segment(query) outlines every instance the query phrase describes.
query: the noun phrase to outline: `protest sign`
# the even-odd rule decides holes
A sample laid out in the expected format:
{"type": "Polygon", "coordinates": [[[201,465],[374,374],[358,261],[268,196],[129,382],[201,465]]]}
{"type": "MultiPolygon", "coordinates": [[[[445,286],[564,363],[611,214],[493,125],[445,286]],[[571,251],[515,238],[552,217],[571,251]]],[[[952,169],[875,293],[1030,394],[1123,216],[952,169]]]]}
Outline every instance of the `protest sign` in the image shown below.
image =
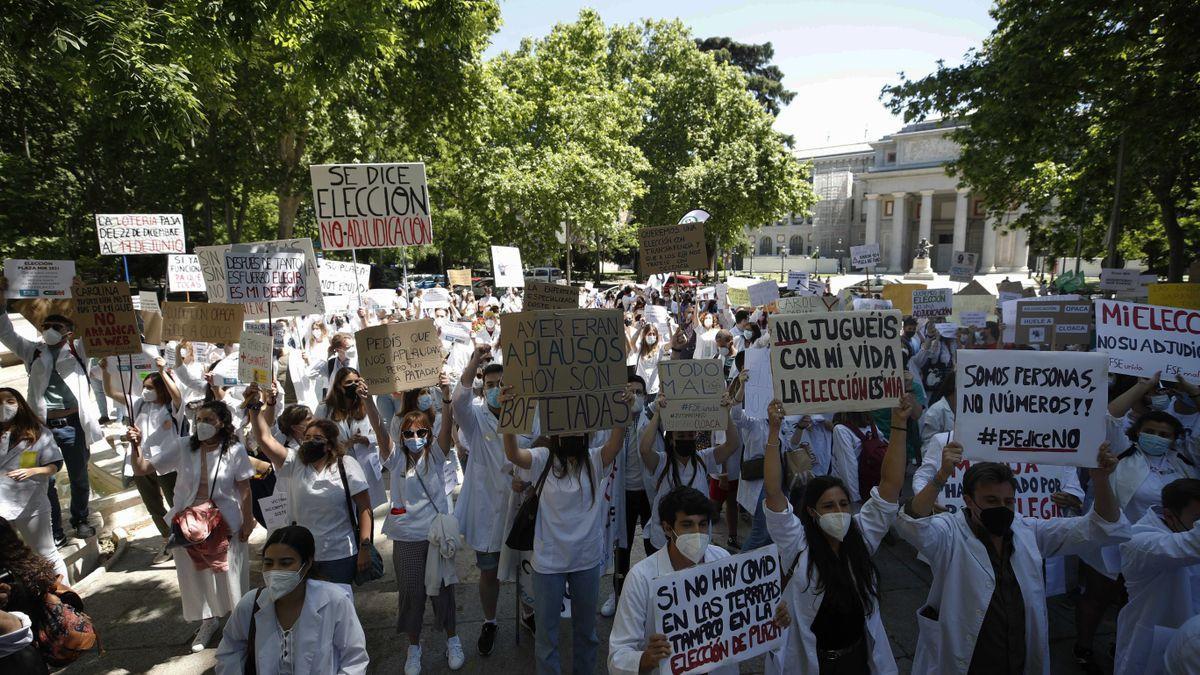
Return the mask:
{"type": "Polygon", "coordinates": [[[881,257],[880,252],[880,245],[876,243],[855,246],[851,246],[851,267],[855,269],[866,270],[872,269],[879,265],[881,257]]]}
{"type": "Polygon", "coordinates": [[[933,324],[940,337],[946,339],[954,339],[957,335],[959,325],[951,322],[942,322],[933,324]]]}
{"type": "Polygon", "coordinates": [[[157,372],[156,359],[159,355],[159,350],[156,346],[148,344],[142,344],[140,352],[130,355],[105,359],[101,364],[122,390],[127,389],[134,396],[140,396],[143,390],[142,382],[148,374],[157,372]]]}
{"type": "Polygon", "coordinates": [[[273,341],[271,336],[250,331],[242,331],[239,338],[238,361],[238,379],[240,384],[257,384],[261,386],[269,386],[272,380],[273,372],[273,361],[272,357],[273,341]]]}
{"type": "Polygon", "coordinates": [[[136,354],[141,352],[141,338],[128,285],[124,282],[76,286],[74,299],[77,334],[83,341],[87,356],[97,358],[119,355],[136,354]]]}
{"type": "Polygon", "coordinates": [[[339,261],[322,258],[318,260],[318,273],[322,295],[352,295],[364,292],[369,289],[371,267],[367,264],[339,261]]]}
{"type": "Polygon", "coordinates": [[[442,340],[458,344],[473,345],[472,328],[470,322],[447,322],[441,326],[442,336],[442,340]]]}
{"type": "Polygon", "coordinates": [[[660,272],[680,272],[688,270],[701,270],[709,267],[705,237],[705,225],[701,222],[689,222],[673,225],[641,228],[638,233],[641,275],[646,276],[660,272]]]}
{"type": "Polygon", "coordinates": [[[793,291],[808,292],[811,275],[806,272],[789,270],[787,280],[787,288],[793,291]]]}
{"type": "Polygon", "coordinates": [[[964,445],[966,459],[1005,462],[1030,462],[1054,465],[1095,467],[1098,450],[1105,438],[1108,397],[1108,358],[1105,354],[1089,352],[1051,352],[959,349],[955,392],[957,403],[953,437],[964,445]]]}
{"type": "Polygon", "coordinates": [[[7,281],[7,288],[4,297],[10,299],[59,298],[71,298],[71,285],[75,276],[75,261],[64,261],[20,259],[4,259],[4,275],[7,281]]]}
{"type": "Polygon", "coordinates": [[[1193,283],[1156,283],[1148,288],[1148,304],[1153,305],[1189,309],[1200,309],[1200,285],[1193,283]]]}
{"type": "Polygon", "coordinates": [[[936,289],[929,289],[913,290],[911,297],[911,316],[918,318],[946,317],[953,313],[953,293],[951,288],[938,288],[936,289]]]}
{"type": "Polygon", "coordinates": [[[1025,297],[1025,290],[1023,285],[1017,281],[1002,281],[997,284],[998,298],[1001,303],[1014,299],[1025,297]]]}
{"type": "Polygon", "coordinates": [[[1145,304],[1097,299],[1095,316],[1097,343],[1096,350],[1108,355],[1110,372],[1147,377],[1161,370],[1161,380],[1176,382],[1181,376],[1194,384],[1200,377],[1200,310],[1161,307],[1145,304]]]}
{"type": "Polygon", "coordinates": [[[816,312],[841,311],[842,307],[840,298],[833,296],[794,296],[779,299],[776,304],[779,314],[800,314],[816,312]]]}
{"type": "Polygon", "coordinates": [[[95,216],[100,255],[176,254],[182,254],[186,252],[183,219],[181,214],[96,214],[95,216]]]}
{"type": "Polygon", "coordinates": [[[1093,311],[1092,302],[1085,300],[1045,300],[1041,298],[1024,298],[1016,301],[1016,321],[1015,344],[1043,345],[1048,348],[1059,349],[1069,344],[1090,345],[1093,311]]]}
{"type": "Polygon", "coordinates": [[[782,592],[781,573],[777,546],[772,544],[749,552],[698,565],[658,577],[653,581],[650,596],[653,603],[651,634],[664,634],[671,645],[671,655],[660,664],[658,671],[675,675],[686,673],[704,673],[724,664],[732,664],[759,656],[779,647],[784,631],[774,623],[774,611],[782,592]]]}
{"type": "Polygon", "coordinates": [[[433,242],[430,203],[427,187],[424,162],[410,163],[310,165],[310,173],[313,190],[314,209],[320,233],[321,246],[325,250],[367,249],[425,245],[433,242]]]}
{"type": "Polygon", "coordinates": [[[885,284],[880,293],[880,298],[892,301],[892,307],[899,310],[906,316],[912,315],[912,310],[913,292],[919,290],[923,290],[927,288],[926,284],[912,283],[897,283],[893,284],[885,284]]]}
{"type": "Polygon", "coordinates": [[[956,320],[961,323],[966,324],[962,317],[963,313],[983,313],[988,319],[994,319],[996,315],[997,297],[989,292],[977,281],[973,280],[953,296],[953,311],[951,315],[952,320],[956,320]]]}
{"type": "MultiPolygon", "coordinates": [[[[301,251],[304,255],[304,287],[313,291],[307,292],[304,301],[293,301],[273,302],[270,308],[274,317],[300,316],[325,313],[322,294],[316,291],[320,286],[319,270],[311,239],[304,237],[299,238],[232,245],[202,246],[196,248],[205,282],[209,302],[222,303],[234,302],[229,298],[225,273],[225,253],[230,251],[262,253],[281,251],[301,251]]],[[[241,301],[245,306],[245,316],[249,319],[265,318],[268,314],[267,301],[241,301]]]]}
{"type": "MultiPolygon", "coordinates": [[[[337,295],[335,296],[324,296],[323,301],[326,315],[346,314],[350,314],[350,303],[354,296],[346,295],[337,295]]],[[[376,309],[381,307],[369,297],[363,296],[364,304],[371,309],[376,309]]]]}
{"type": "Polygon", "coordinates": [[[450,293],[447,289],[438,287],[423,289],[420,301],[421,309],[443,309],[450,307],[450,293]]]}
{"type": "Polygon", "coordinates": [[[240,360],[236,351],[228,355],[224,355],[219,349],[215,353],[219,355],[220,359],[214,367],[209,371],[212,375],[214,385],[229,388],[242,386],[239,377],[240,360]]]}
{"type": "Polygon", "coordinates": [[[472,284],[472,271],[469,269],[447,269],[447,274],[448,282],[451,288],[458,286],[463,286],[470,287],[472,284]]]}
{"type": "Polygon", "coordinates": [[[242,305],[221,303],[178,302],[167,301],[162,303],[161,311],[163,318],[162,340],[188,340],[200,342],[228,344],[237,342],[243,329],[244,310],[242,305]]]}
{"type": "Polygon", "coordinates": [[[492,246],[491,250],[494,276],[494,286],[499,287],[523,287],[525,283],[520,250],[516,247],[492,246]]]}
{"type": "Polygon", "coordinates": [[[726,292],[727,304],[732,307],[748,307],[752,306],[747,288],[743,287],[728,286],[726,292]]]}
{"type": "Polygon", "coordinates": [[[902,314],[894,310],[881,311],[858,311],[787,315],[772,315],[768,320],[768,329],[772,338],[770,349],[774,396],[783,403],[786,414],[803,414],[829,412],[871,411],[896,406],[905,389],[899,337],[902,329],[902,314]]]}
{"type": "Polygon", "coordinates": [[[643,318],[646,324],[653,324],[658,330],[660,335],[660,339],[667,339],[670,335],[671,331],[669,317],[669,312],[665,306],[657,305],[645,305],[643,312],[643,318]]]}
{"type": "Polygon", "coordinates": [[[986,327],[987,319],[987,312],[971,311],[958,314],[960,324],[964,326],[975,327],[981,328],[986,327]]]}
{"type": "Polygon", "coordinates": [[[767,306],[779,299],[779,290],[776,282],[768,280],[749,286],[747,289],[750,304],[756,306],[767,306]]]}
{"type": "Polygon", "coordinates": [[[1140,284],[1141,270],[1128,268],[1102,268],[1100,278],[1100,290],[1114,292],[1132,292],[1137,290],[1140,284]]]}
{"type": "Polygon", "coordinates": [[[171,292],[206,292],[206,287],[198,256],[191,254],[173,254],[168,256],[168,285],[171,292]]]}
{"type": "Polygon", "coordinates": [[[714,285],[714,294],[717,300],[719,309],[724,309],[728,308],[728,292],[729,288],[728,284],[722,283],[718,283],[714,285]]]}
{"type": "Polygon", "coordinates": [[[535,410],[540,424],[540,433],[547,435],[608,429],[631,420],[632,413],[622,394],[627,383],[625,327],[621,310],[580,309],[525,312],[501,315],[501,345],[504,367],[503,384],[513,386],[517,398],[503,406],[498,427],[502,431],[530,431],[535,410]]]}
{"type": "Polygon", "coordinates": [[[156,291],[141,291],[134,299],[138,301],[138,315],[142,326],[141,330],[144,342],[152,345],[156,345],[162,342],[162,318],[156,291]]]}
{"type": "Polygon", "coordinates": [[[1003,326],[1001,343],[1017,343],[1016,333],[1018,321],[1017,315],[1018,304],[1028,302],[1079,301],[1081,296],[1073,294],[1027,297],[1023,297],[1002,301],[1000,305],[1000,320],[1003,326]]]}
{"type": "MultiPolygon", "coordinates": [[[[1015,492],[1015,508],[1018,516],[1047,519],[1072,515],[1051,500],[1051,495],[1063,491],[1064,481],[1063,471],[1074,471],[1073,468],[1052,465],[1020,462],[1008,462],[1017,484],[1015,492]]],[[[937,504],[948,511],[955,512],[963,509],[965,505],[962,494],[962,477],[973,461],[964,459],[956,464],[954,472],[938,494],[937,504]]]]}
{"type": "Polygon", "coordinates": [[[765,417],[768,405],[774,397],[773,382],[771,371],[771,357],[770,350],[766,348],[750,348],[743,351],[745,355],[742,371],[749,372],[748,378],[745,383],[745,398],[743,408],[755,417],[765,417]]]}
{"type": "Polygon", "coordinates": [[[977,267],[978,254],[971,252],[958,251],[953,253],[950,271],[950,281],[964,283],[972,281],[977,267]]]}
{"type": "Polygon", "coordinates": [[[367,383],[370,393],[378,395],[436,385],[440,376],[443,359],[440,340],[433,319],[423,319],[414,321],[387,324],[366,328],[356,332],[355,336],[360,374],[367,383]]]}
{"type": "Polygon", "coordinates": [[[554,309],[579,309],[579,289],[570,286],[534,281],[528,281],[525,286],[522,307],[524,311],[534,311],[554,309]]]}
{"type": "Polygon", "coordinates": [[[866,298],[854,297],[851,304],[853,310],[890,310],[894,308],[891,300],[872,298],[866,298]]]}
{"type": "Polygon", "coordinates": [[[225,266],[228,298],[234,302],[288,302],[303,301],[307,294],[304,271],[304,257],[302,252],[281,251],[257,253],[230,252],[225,253],[225,266]]]}
{"type": "Polygon", "coordinates": [[[658,368],[660,383],[660,392],[668,398],[668,406],[659,412],[666,431],[710,431],[726,429],[730,410],[720,404],[726,386],[722,361],[715,359],[682,359],[659,361],[658,368]]]}

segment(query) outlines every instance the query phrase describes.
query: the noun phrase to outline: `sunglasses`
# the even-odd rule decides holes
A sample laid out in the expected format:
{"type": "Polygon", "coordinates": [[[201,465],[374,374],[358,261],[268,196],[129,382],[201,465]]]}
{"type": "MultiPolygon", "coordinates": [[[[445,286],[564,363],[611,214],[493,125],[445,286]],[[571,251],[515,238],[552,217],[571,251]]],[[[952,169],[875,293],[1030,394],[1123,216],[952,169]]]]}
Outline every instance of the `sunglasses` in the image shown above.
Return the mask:
{"type": "Polygon", "coordinates": [[[406,439],[421,438],[426,438],[430,432],[426,429],[416,429],[414,430],[406,430],[401,432],[402,437],[406,439]]]}

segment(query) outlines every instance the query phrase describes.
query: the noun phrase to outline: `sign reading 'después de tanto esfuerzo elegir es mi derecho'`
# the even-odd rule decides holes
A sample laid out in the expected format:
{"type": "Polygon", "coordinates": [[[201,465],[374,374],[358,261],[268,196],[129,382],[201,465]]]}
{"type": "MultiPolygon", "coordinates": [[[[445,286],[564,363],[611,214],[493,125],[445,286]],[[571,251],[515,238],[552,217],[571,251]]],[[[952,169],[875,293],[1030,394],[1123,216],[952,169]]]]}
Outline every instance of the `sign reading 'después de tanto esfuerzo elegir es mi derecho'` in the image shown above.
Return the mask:
{"type": "Polygon", "coordinates": [[[425,164],[411,163],[310,165],[314,204],[322,248],[328,250],[364,249],[422,245],[432,243],[431,207],[426,183],[425,164]]]}

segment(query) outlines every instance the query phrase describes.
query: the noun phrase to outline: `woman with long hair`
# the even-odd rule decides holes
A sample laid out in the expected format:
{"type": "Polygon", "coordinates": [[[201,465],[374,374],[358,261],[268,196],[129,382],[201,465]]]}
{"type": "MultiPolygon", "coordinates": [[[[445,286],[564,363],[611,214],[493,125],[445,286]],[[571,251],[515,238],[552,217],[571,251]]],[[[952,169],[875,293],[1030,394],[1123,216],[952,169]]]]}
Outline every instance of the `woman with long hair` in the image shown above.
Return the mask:
{"type": "Polygon", "coordinates": [[[896,673],[897,668],[879,612],[878,572],[871,558],[898,515],[898,501],[905,474],[907,419],[913,401],[907,395],[892,413],[892,430],[881,472],[881,480],[857,515],[852,515],[852,501],[846,484],[836,476],[817,476],[801,487],[793,506],[784,492],[779,433],[784,417],[783,405],[777,400],[768,405],[769,430],[764,459],[765,514],[770,535],[780,551],[784,582],[783,597],[793,621],[785,649],[768,658],[768,672],[792,672],[853,674],[896,673]]]}
{"type": "MultiPolygon", "coordinates": [[[[0,583],[7,586],[6,599],[0,610],[10,613],[20,612],[29,619],[34,648],[33,652],[14,655],[13,661],[19,662],[23,670],[5,671],[16,673],[46,673],[47,669],[40,651],[41,629],[52,617],[48,616],[45,595],[58,588],[59,574],[50,560],[37,553],[27,545],[13,523],[0,516],[0,571],[8,572],[0,583]]],[[[7,659],[3,663],[6,667],[10,664],[7,659]]]]}
{"type": "Polygon", "coordinates": [[[381,434],[377,431],[378,416],[373,397],[369,395],[359,371],[352,367],[345,367],[337,372],[323,401],[314,412],[314,417],[331,421],[335,424],[346,444],[347,454],[353,457],[364,471],[371,507],[376,508],[386,503],[386,495],[382,478],[382,465],[377,444],[381,434]]]}
{"type": "Polygon", "coordinates": [[[651,323],[645,323],[630,341],[630,351],[637,354],[637,359],[635,365],[635,373],[644,379],[646,386],[646,392],[648,396],[658,395],[659,386],[658,362],[671,351],[669,341],[663,340],[656,325],[651,323]]]}
{"type": "Polygon", "coordinates": [[[46,558],[58,574],[67,577],[66,565],[54,542],[50,519],[51,509],[47,489],[50,477],[59,471],[63,462],[62,454],[49,428],[44,425],[22,395],[14,388],[4,387],[0,389],[0,514],[38,554],[46,558]]]}
{"type": "MultiPolygon", "coordinates": [[[[259,413],[270,425],[273,420],[275,428],[270,437],[289,450],[298,450],[303,443],[305,431],[313,417],[311,410],[306,405],[295,403],[285,406],[279,414],[275,415],[278,393],[274,386],[265,390],[259,389],[255,383],[246,388],[248,392],[258,392],[264,405],[259,413]]],[[[279,478],[271,458],[263,449],[261,444],[256,439],[248,451],[250,463],[254,468],[255,474],[250,483],[253,498],[254,516],[257,522],[267,528],[267,524],[261,508],[260,500],[271,496],[279,489],[286,494],[287,487],[279,478]]],[[[253,403],[260,399],[252,397],[243,403],[247,412],[253,403]]]]}
{"type": "Polygon", "coordinates": [[[859,482],[859,463],[865,440],[871,437],[879,437],[880,434],[870,412],[849,412],[835,414],[834,420],[831,467],[831,474],[839,478],[846,485],[851,501],[860,503],[870,495],[860,495],[859,482]]]}
{"type": "Polygon", "coordinates": [[[361,674],[366,672],[369,660],[365,647],[365,637],[351,598],[339,587],[314,577],[315,544],[312,534],[305,527],[292,525],[277,529],[269,537],[262,550],[263,587],[246,593],[238,603],[224,630],[217,652],[215,670],[218,675],[239,675],[250,672],[266,675],[317,673],[361,674]]]}
{"type": "MultiPolygon", "coordinates": [[[[395,414],[391,415],[387,434],[392,438],[394,447],[398,447],[397,442],[399,426],[405,417],[412,412],[420,412],[425,416],[433,433],[440,434],[444,420],[450,420],[448,413],[450,401],[449,387],[450,376],[444,372],[439,376],[439,386],[411,389],[400,393],[395,414]]],[[[443,464],[444,486],[447,496],[461,485],[461,468],[456,448],[450,443],[441,447],[447,461],[443,464]]]]}

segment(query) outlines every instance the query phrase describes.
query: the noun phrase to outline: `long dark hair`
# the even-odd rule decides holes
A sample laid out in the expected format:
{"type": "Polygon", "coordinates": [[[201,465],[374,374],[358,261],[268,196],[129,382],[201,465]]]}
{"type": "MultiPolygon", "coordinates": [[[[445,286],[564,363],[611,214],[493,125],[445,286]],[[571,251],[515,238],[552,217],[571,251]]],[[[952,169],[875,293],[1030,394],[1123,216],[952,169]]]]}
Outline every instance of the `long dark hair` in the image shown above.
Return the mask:
{"type": "Polygon", "coordinates": [[[10,442],[14,445],[19,442],[24,441],[32,444],[39,438],[45,428],[42,422],[19,391],[10,387],[1,387],[0,392],[11,394],[17,401],[17,411],[15,416],[5,424],[0,422],[0,426],[4,426],[11,431],[10,442]]]}
{"type": "Polygon", "coordinates": [[[572,470],[572,461],[575,476],[582,489],[582,473],[586,471],[592,494],[593,504],[597,496],[595,477],[592,470],[589,452],[590,433],[586,433],[581,436],[551,436],[548,440],[548,447],[550,454],[548,458],[554,474],[557,478],[565,478],[572,470]]]}
{"type": "Polygon", "coordinates": [[[9,611],[22,611],[28,613],[34,628],[34,637],[38,636],[38,628],[45,619],[45,605],[41,598],[55,587],[58,576],[50,562],[27,546],[8,520],[0,517],[0,570],[6,570],[12,574],[13,579],[7,583],[14,588],[9,603],[5,609],[9,611]]]}
{"type": "Polygon", "coordinates": [[[825,492],[834,488],[842,490],[848,497],[849,493],[841,479],[831,476],[820,476],[812,479],[805,485],[798,516],[804,529],[809,551],[807,567],[807,584],[816,584],[815,588],[824,594],[824,602],[832,602],[843,611],[853,611],[860,604],[865,616],[874,611],[878,588],[878,572],[857,524],[853,519],[837,553],[833,551],[818,523],[809,510],[814,509],[825,492]],[[854,603],[852,599],[856,594],[858,603],[854,603]]]}
{"type": "MultiPolygon", "coordinates": [[[[220,423],[218,434],[221,440],[220,451],[223,455],[235,439],[232,414],[229,408],[223,401],[218,400],[204,401],[197,411],[204,410],[210,410],[216,415],[220,423]]],[[[190,438],[190,448],[193,452],[197,451],[202,443],[194,433],[190,438]]]]}
{"type": "MultiPolygon", "coordinates": [[[[670,432],[670,438],[664,443],[667,465],[656,481],[656,490],[660,488],[669,470],[672,475],[675,486],[685,485],[681,479],[681,472],[678,459],[683,459],[675,449],[675,432],[670,432]]],[[[688,464],[693,468],[693,477],[697,471],[707,473],[707,468],[694,451],[691,456],[686,459],[688,464]]]]}
{"type": "Polygon", "coordinates": [[[357,369],[345,366],[336,373],[324,400],[327,417],[336,422],[352,418],[356,420],[362,420],[366,415],[366,407],[364,398],[356,395],[352,400],[346,396],[343,390],[343,384],[346,377],[351,374],[362,376],[357,369]]]}
{"type": "MultiPolygon", "coordinates": [[[[278,544],[287,546],[295,550],[304,564],[313,562],[315,558],[315,540],[309,529],[299,525],[288,525],[277,529],[272,532],[263,546],[261,555],[265,555],[266,551],[270,546],[278,544]]],[[[313,569],[310,565],[309,572],[313,569]]]]}

